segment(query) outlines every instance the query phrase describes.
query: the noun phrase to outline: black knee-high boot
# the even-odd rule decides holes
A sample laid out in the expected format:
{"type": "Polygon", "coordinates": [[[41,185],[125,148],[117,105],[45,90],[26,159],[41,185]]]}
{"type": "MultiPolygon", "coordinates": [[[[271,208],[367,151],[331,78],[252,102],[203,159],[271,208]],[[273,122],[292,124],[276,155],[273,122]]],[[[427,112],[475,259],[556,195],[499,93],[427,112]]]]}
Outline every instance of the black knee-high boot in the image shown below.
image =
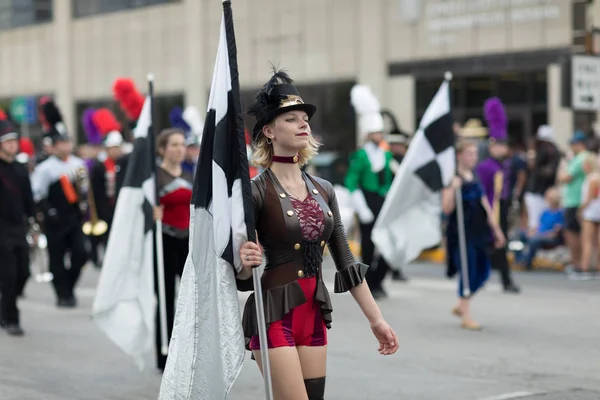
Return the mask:
{"type": "Polygon", "coordinates": [[[325,377],[318,378],[306,379],[304,381],[307,393],[309,400],[324,400],[325,387],[325,383],[326,379],[325,377]]]}

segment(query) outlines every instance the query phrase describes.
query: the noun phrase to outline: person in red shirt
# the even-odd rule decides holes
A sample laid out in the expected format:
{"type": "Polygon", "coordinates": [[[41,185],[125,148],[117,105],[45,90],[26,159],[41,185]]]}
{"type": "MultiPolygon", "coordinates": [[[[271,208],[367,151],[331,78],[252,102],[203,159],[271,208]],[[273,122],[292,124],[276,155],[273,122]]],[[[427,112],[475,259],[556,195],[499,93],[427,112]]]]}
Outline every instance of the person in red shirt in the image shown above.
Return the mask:
{"type": "MultiPolygon", "coordinates": [[[[185,156],[186,147],[184,131],[177,128],[170,128],[162,131],[157,138],[157,150],[161,160],[156,173],[156,180],[158,188],[160,206],[155,208],[155,219],[162,219],[163,232],[162,236],[163,244],[168,337],[169,341],[172,333],[175,310],[175,290],[176,276],[181,277],[188,252],[188,243],[193,175],[188,171],[182,170],[182,162],[185,156]]],[[[167,358],[160,353],[161,347],[159,321],[157,317],[156,325],[157,368],[164,370],[167,358]]],[[[155,283],[155,291],[158,291],[155,283]]]]}

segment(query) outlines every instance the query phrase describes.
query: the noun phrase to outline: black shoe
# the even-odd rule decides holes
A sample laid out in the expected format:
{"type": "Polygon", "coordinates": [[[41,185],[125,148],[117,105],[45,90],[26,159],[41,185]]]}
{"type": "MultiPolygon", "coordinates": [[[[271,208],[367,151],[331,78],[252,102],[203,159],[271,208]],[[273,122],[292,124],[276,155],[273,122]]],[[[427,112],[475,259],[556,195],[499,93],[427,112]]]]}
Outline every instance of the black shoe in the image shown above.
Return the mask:
{"type": "Polygon", "coordinates": [[[392,280],[397,281],[404,281],[404,282],[408,281],[408,279],[401,270],[394,270],[392,274],[392,280]]]}
{"type": "Polygon", "coordinates": [[[10,324],[5,327],[7,334],[14,336],[23,336],[24,334],[24,332],[21,327],[17,324],[10,324]]]}
{"type": "Polygon", "coordinates": [[[73,308],[77,306],[77,303],[75,298],[73,297],[69,297],[71,298],[63,298],[58,300],[57,305],[58,307],[69,308],[73,308]]]}
{"type": "Polygon", "coordinates": [[[0,328],[6,328],[7,324],[5,320],[0,320],[0,328]]]}
{"type": "Polygon", "coordinates": [[[520,292],[520,288],[514,284],[512,283],[509,284],[505,286],[504,287],[504,292],[510,294],[519,294],[520,292]]]}
{"type": "Polygon", "coordinates": [[[381,289],[372,289],[371,292],[373,296],[373,298],[377,300],[387,298],[387,294],[384,290],[380,288],[381,289]]]}

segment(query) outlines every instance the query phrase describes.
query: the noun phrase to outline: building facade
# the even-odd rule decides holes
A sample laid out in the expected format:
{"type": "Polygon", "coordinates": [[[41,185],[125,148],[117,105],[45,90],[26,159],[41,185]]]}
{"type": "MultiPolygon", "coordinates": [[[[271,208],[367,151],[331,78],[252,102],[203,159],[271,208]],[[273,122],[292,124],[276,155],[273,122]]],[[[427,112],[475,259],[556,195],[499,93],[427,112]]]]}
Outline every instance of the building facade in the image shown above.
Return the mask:
{"type": "MultiPolygon", "coordinates": [[[[313,127],[328,149],[349,152],[356,144],[354,114],[349,102],[349,90],[356,81],[370,85],[385,108],[393,112],[403,130],[412,133],[447,69],[453,73],[452,92],[455,117],[460,123],[471,117],[482,118],[482,104],[488,96],[497,95],[506,103],[512,135],[522,137],[533,134],[540,124],[552,124],[559,144],[566,144],[575,124],[573,111],[561,106],[561,62],[572,50],[573,26],[572,0],[305,0],[292,2],[276,0],[233,0],[233,9],[237,40],[239,69],[245,105],[249,102],[253,93],[269,76],[270,64],[286,68],[299,85],[304,97],[320,107],[313,127]]],[[[111,88],[116,77],[129,76],[144,90],[146,73],[152,72],[156,77],[155,88],[160,104],[160,123],[165,126],[170,106],[192,104],[203,110],[206,105],[219,33],[221,2],[214,0],[15,0],[0,8],[0,107],[8,107],[15,98],[53,96],[63,111],[68,127],[82,139],[79,118],[85,106],[113,106],[111,88]]],[[[588,26],[600,17],[600,3],[588,6],[588,26]]],[[[33,119],[27,128],[34,137],[39,130],[33,119]]]]}

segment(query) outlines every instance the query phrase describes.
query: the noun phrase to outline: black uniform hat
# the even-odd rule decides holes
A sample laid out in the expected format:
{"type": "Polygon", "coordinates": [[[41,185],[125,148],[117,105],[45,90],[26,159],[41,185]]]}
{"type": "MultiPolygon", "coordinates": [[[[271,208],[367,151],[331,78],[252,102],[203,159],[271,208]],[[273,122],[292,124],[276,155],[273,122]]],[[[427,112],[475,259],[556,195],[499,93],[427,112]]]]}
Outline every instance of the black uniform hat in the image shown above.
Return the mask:
{"type": "Polygon", "coordinates": [[[0,143],[10,140],[17,140],[19,139],[19,135],[16,131],[13,125],[7,120],[0,120],[0,143]]]}
{"type": "Polygon", "coordinates": [[[300,96],[298,91],[293,84],[293,80],[284,71],[278,71],[274,69],[272,78],[256,93],[254,102],[248,109],[248,114],[254,116],[256,121],[252,130],[252,139],[256,141],[263,127],[268,124],[279,115],[289,111],[298,110],[305,111],[310,119],[315,113],[318,108],[314,105],[305,103],[300,96]]]}
{"type": "Polygon", "coordinates": [[[408,134],[400,129],[394,114],[388,110],[382,110],[381,112],[382,116],[389,118],[391,124],[391,128],[390,132],[386,136],[386,141],[390,144],[403,144],[408,145],[410,138],[408,134]]]}
{"type": "Polygon", "coordinates": [[[46,143],[47,139],[51,139],[53,145],[54,144],[60,141],[69,141],[70,139],[66,130],[63,120],[62,115],[60,111],[56,105],[52,100],[47,100],[42,106],[42,112],[49,126],[49,131],[44,134],[44,142],[46,143]]]}

